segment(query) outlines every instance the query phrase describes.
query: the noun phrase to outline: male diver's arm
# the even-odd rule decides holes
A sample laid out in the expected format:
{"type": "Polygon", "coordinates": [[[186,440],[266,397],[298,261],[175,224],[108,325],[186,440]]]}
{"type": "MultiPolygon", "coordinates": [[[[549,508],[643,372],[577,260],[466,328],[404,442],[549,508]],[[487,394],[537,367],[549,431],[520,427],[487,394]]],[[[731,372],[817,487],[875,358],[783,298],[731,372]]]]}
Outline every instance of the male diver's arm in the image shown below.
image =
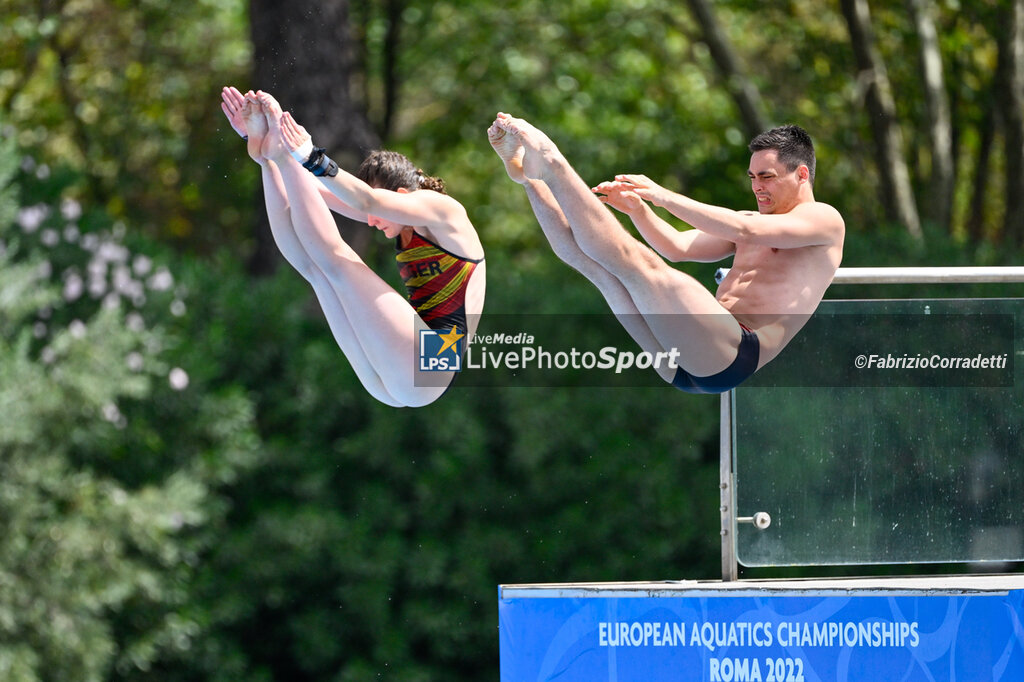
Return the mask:
{"type": "Polygon", "coordinates": [[[658,253],[667,260],[672,261],[716,262],[734,254],[736,244],[696,230],[680,231],[656,214],[652,208],[625,184],[614,182],[605,182],[592,189],[602,202],[629,216],[637,230],[646,242],[658,253]]]}
{"type": "Polygon", "coordinates": [[[641,175],[623,175],[616,178],[641,197],[663,208],[701,232],[736,243],[746,243],[785,249],[827,245],[842,239],[844,223],[839,213],[829,205],[813,201],[800,204],[786,213],[766,214],[750,211],[738,211],[697,201],[684,195],[669,191],[641,175]]]}
{"type": "Polygon", "coordinates": [[[681,231],[658,216],[654,212],[647,204],[643,203],[642,209],[628,215],[644,240],[665,259],[674,262],[716,262],[734,254],[736,249],[734,243],[694,229],[681,231]]]}

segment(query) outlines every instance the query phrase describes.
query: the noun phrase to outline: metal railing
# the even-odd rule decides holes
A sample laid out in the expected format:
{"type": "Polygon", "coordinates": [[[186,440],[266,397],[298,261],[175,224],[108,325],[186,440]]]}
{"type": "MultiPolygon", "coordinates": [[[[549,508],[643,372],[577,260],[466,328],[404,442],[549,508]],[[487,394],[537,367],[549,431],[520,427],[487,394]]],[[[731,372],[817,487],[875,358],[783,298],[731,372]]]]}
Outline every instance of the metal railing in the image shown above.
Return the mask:
{"type": "MultiPolygon", "coordinates": [[[[1024,283],[1024,266],[964,266],[962,267],[839,267],[833,279],[833,284],[916,284],[939,283],[1024,283]]],[[[715,281],[720,284],[730,271],[729,267],[716,270],[715,281]]]]}

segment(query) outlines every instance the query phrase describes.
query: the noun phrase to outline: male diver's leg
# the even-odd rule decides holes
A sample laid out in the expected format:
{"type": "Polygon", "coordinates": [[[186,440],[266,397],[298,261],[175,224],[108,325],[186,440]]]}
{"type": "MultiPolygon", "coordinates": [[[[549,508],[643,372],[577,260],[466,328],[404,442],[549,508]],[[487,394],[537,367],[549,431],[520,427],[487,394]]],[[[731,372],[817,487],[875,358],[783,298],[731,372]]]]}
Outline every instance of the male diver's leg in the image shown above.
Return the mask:
{"type": "MultiPolygon", "coordinates": [[[[524,149],[520,140],[515,136],[509,134],[496,123],[488,129],[489,142],[502,160],[510,179],[523,186],[535,215],[553,251],[558,258],[580,273],[595,285],[622,326],[643,350],[656,355],[667,351],[656,340],[621,282],[598,263],[584,253],[576,242],[567,220],[550,190],[543,181],[525,178],[521,165],[524,149]]],[[[664,359],[654,368],[665,381],[671,381],[675,372],[664,359]]]]}
{"type": "Polygon", "coordinates": [[[580,250],[618,280],[625,289],[660,347],[667,350],[676,349],[679,354],[678,364],[697,376],[711,375],[723,370],[734,361],[741,336],[739,324],[708,290],[693,278],[671,267],[649,248],[630,235],[604,205],[598,200],[549,138],[527,122],[508,116],[498,116],[497,125],[518,139],[523,145],[521,164],[525,177],[543,181],[556,201],[580,250]]]}
{"type": "MultiPolygon", "coordinates": [[[[602,266],[584,253],[575,242],[567,222],[552,194],[543,181],[531,180],[524,184],[533,210],[555,254],[564,262],[587,278],[598,289],[616,318],[641,349],[657,357],[670,351],[657,340],[626,289],[619,280],[602,266]]],[[[665,354],[654,368],[665,381],[671,382],[676,372],[670,365],[665,354]]]]}

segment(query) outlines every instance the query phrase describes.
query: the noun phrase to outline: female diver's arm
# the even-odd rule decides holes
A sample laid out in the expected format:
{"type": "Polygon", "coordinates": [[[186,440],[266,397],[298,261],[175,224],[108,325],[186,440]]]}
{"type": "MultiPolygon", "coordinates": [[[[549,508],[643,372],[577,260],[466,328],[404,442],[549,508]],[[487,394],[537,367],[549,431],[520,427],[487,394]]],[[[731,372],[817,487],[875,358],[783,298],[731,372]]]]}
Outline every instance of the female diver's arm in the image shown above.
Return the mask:
{"type": "Polygon", "coordinates": [[[284,112],[281,119],[282,138],[296,159],[320,178],[325,188],[351,210],[364,216],[371,215],[404,225],[422,225],[433,230],[444,232],[465,217],[465,209],[454,199],[438,192],[430,191],[403,192],[373,187],[341,168],[313,146],[308,132],[296,122],[289,112],[284,112]]]}

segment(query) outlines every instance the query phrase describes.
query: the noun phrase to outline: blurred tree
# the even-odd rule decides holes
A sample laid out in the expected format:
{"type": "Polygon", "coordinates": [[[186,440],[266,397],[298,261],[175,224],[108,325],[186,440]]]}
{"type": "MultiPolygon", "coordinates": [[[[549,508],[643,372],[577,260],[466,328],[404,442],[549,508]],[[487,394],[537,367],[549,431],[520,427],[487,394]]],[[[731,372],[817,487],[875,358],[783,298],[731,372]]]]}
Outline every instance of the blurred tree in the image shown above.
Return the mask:
{"type": "MultiPolygon", "coordinates": [[[[250,22],[253,50],[253,88],[269,91],[309,130],[316,144],[329,150],[332,157],[344,168],[354,171],[369,150],[379,147],[381,136],[371,125],[356,85],[365,79],[360,77],[359,66],[362,62],[351,24],[348,0],[305,0],[283,3],[272,0],[250,0],[250,22]]],[[[260,216],[256,247],[251,262],[253,272],[266,273],[280,262],[265,215],[262,191],[258,191],[256,215],[260,216]]],[[[366,252],[372,233],[359,224],[338,216],[337,221],[345,239],[358,253],[366,252]]],[[[391,44],[398,36],[389,36],[389,49],[398,49],[391,44]]],[[[389,79],[388,93],[395,86],[389,79]]]]}
{"type": "MultiPolygon", "coordinates": [[[[706,0],[689,0],[691,11],[700,27],[702,40],[706,43],[726,86],[735,101],[743,121],[746,137],[752,138],[770,127],[767,119],[758,89],[746,74],[732,45],[718,21],[711,4],[706,0]]],[[[675,17],[674,14],[664,13],[667,18],[675,17]]]]}
{"type": "MultiPolygon", "coordinates": [[[[205,252],[222,243],[250,255],[259,232],[249,225],[263,207],[249,200],[257,175],[212,103],[221,84],[273,85],[291,108],[326,142],[357,157],[380,140],[405,152],[432,172],[456,179],[455,194],[501,224],[496,244],[535,245],[519,202],[507,199],[481,133],[497,109],[508,109],[544,124],[593,180],[630,168],[642,170],[715,203],[742,205],[743,188],[723,180],[742,170],[742,143],[758,120],[803,122],[822,147],[822,196],[834,200],[855,225],[873,225],[900,215],[878,203],[843,199],[906,185],[878,174],[903,164],[924,216],[974,243],[1016,230],[1006,223],[1024,213],[1005,206],[1022,193],[1002,190],[1013,174],[1014,106],[1007,68],[1013,61],[1014,2],[960,5],[913,0],[910,13],[879,3],[870,17],[877,60],[898,96],[886,110],[867,89],[863,100],[850,74],[865,72],[852,47],[850,28],[837,8],[800,0],[769,6],[746,0],[725,4],[694,2],[689,13],[667,0],[567,2],[552,10],[529,0],[501,4],[384,0],[285,6],[239,0],[200,3],[186,11],[167,11],[166,0],[131,6],[110,0],[76,2],[13,0],[0,8],[6,30],[0,38],[0,101],[23,144],[37,148],[44,162],[61,158],[84,170],[76,195],[91,206],[101,202],[134,226],[205,252]],[[885,133],[904,136],[900,153],[879,166],[880,152],[862,143],[871,120],[890,120],[885,133]],[[954,189],[936,201],[934,188],[949,182],[949,136],[943,135],[942,89],[950,110],[954,189]],[[292,26],[324,34],[296,48],[292,26]],[[895,60],[909,45],[928,58],[895,60]],[[862,102],[891,113],[863,118],[862,102]],[[252,43],[261,69],[249,72],[252,43]],[[954,201],[950,220],[943,221],[948,196],[954,201]],[[329,45],[334,54],[320,59],[314,52],[329,45]],[[951,75],[938,84],[944,66],[951,75]]],[[[903,222],[912,226],[913,192],[900,190],[903,222]]],[[[265,241],[255,261],[267,264],[275,256],[265,241]]],[[[358,230],[348,237],[359,243],[367,233],[358,230]]]]}
{"type": "Polygon", "coordinates": [[[1024,244],[1024,0],[1010,0],[1002,5],[996,34],[999,52],[995,92],[996,105],[1002,123],[1005,142],[1005,186],[1006,202],[1002,232],[1005,239],[1011,244],[1018,245],[1024,244]]]}
{"type": "Polygon", "coordinates": [[[928,185],[927,217],[948,230],[951,226],[951,217],[954,195],[955,174],[953,148],[954,144],[949,98],[945,82],[942,56],[934,18],[935,8],[932,0],[907,0],[909,9],[918,38],[925,109],[927,113],[928,133],[930,152],[930,181],[928,185]]]}
{"type": "Polygon", "coordinates": [[[203,252],[227,241],[244,243],[248,229],[239,209],[238,193],[251,187],[256,173],[240,163],[245,154],[216,106],[221,84],[243,80],[250,56],[244,28],[243,0],[206,1],[192,4],[187,10],[168,0],[129,3],[118,0],[9,0],[0,6],[0,112],[14,129],[21,148],[32,149],[39,162],[67,166],[78,171],[71,193],[84,205],[104,207],[113,215],[128,220],[136,230],[203,252]]]}
{"type": "Polygon", "coordinates": [[[859,85],[863,89],[873,136],[876,163],[880,174],[878,189],[890,219],[900,223],[914,236],[921,237],[921,227],[905,157],[906,152],[886,67],[876,47],[867,0],[842,0],[840,4],[849,29],[852,48],[857,59],[859,85]]]}

